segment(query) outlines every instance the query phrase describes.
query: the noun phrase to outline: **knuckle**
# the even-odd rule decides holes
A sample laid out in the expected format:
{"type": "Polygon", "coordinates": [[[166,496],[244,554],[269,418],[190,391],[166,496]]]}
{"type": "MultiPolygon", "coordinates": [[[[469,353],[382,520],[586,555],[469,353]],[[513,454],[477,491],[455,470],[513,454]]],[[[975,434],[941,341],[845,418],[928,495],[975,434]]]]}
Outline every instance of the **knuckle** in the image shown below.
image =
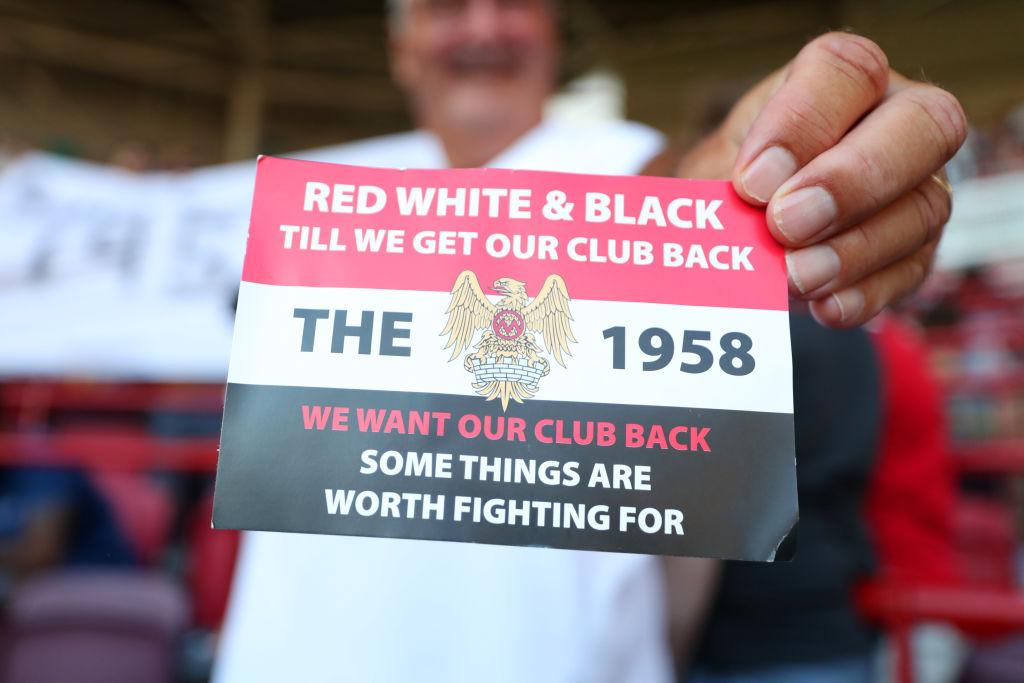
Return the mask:
{"type": "Polygon", "coordinates": [[[836,287],[844,287],[859,281],[870,273],[878,257],[879,246],[862,224],[858,224],[849,228],[825,243],[832,247],[839,257],[841,268],[836,280],[836,287]]]}
{"type": "Polygon", "coordinates": [[[941,233],[942,228],[948,219],[950,211],[949,202],[946,194],[938,185],[930,180],[926,180],[925,182],[915,187],[910,194],[913,200],[920,222],[921,229],[920,242],[915,246],[919,248],[937,239],[941,233]]]}
{"type": "Polygon", "coordinates": [[[859,83],[863,84],[874,98],[882,97],[888,85],[889,62],[884,52],[875,42],[861,36],[839,32],[831,32],[820,37],[810,44],[816,50],[820,50],[838,70],[859,83]]]}
{"type": "Polygon", "coordinates": [[[923,114],[932,126],[945,158],[951,158],[966,139],[968,128],[966,116],[958,100],[950,93],[936,86],[925,84],[920,84],[908,91],[907,97],[923,114]]]}
{"type": "Polygon", "coordinates": [[[865,297],[864,312],[868,314],[865,319],[872,317],[884,308],[898,301],[913,292],[924,280],[930,271],[934,249],[924,248],[893,264],[873,277],[868,284],[862,287],[865,297]]]}
{"type": "Polygon", "coordinates": [[[798,102],[787,103],[784,108],[784,115],[789,124],[786,128],[799,136],[802,144],[814,149],[825,149],[835,144],[840,133],[833,130],[829,115],[812,99],[802,99],[798,102]]]}
{"type": "Polygon", "coordinates": [[[859,186],[862,193],[862,201],[874,211],[880,209],[888,203],[888,196],[887,189],[896,180],[886,166],[877,159],[867,150],[855,146],[846,151],[847,156],[844,162],[846,166],[845,177],[859,186]]]}
{"type": "Polygon", "coordinates": [[[854,272],[845,273],[846,277],[863,275],[865,268],[865,262],[869,263],[874,261],[876,257],[877,247],[876,241],[870,237],[863,223],[848,229],[843,235],[843,243],[842,252],[846,257],[845,262],[854,272]]]}

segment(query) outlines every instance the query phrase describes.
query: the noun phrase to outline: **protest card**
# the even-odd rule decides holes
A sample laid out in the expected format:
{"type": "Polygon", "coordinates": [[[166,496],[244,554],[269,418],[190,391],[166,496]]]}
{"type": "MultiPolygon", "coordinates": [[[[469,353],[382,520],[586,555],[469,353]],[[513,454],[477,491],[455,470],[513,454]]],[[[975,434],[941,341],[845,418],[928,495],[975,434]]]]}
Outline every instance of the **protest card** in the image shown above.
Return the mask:
{"type": "Polygon", "coordinates": [[[797,519],[791,360],[784,251],[768,234],[763,211],[742,202],[727,182],[481,169],[421,170],[379,169],[261,157],[258,168],[229,369],[214,510],[215,527],[765,560],[781,559],[790,552],[797,519]]]}

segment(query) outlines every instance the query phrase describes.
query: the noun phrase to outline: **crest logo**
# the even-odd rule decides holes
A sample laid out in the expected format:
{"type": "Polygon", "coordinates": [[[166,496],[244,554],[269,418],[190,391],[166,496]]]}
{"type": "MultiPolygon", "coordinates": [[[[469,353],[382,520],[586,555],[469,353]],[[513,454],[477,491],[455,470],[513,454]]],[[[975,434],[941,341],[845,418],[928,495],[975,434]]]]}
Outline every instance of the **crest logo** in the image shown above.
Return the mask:
{"type": "Polygon", "coordinates": [[[516,311],[512,310],[499,310],[495,315],[492,324],[492,328],[497,335],[503,339],[508,340],[512,340],[517,338],[523,334],[525,325],[523,316],[516,311]]]}
{"type": "Polygon", "coordinates": [[[569,295],[564,280],[556,273],[547,277],[539,293],[529,302],[525,283],[509,277],[502,277],[495,281],[492,289],[504,297],[493,303],[484,293],[474,272],[467,270],[459,274],[452,288],[452,298],[447,310],[447,323],[441,334],[450,336],[445,348],[453,348],[449,363],[472,345],[476,350],[465,357],[464,368],[474,376],[472,387],[489,401],[499,398],[505,411],[511,399],[521,403],[538,392],[540,379],[550,373],[550,363],[541,355],[542,349],[531,332],[539,333],[548,352],[565,368],[564,355],[570,355],[569,342],[576,342],[570,327],[569,295]],[[479,342],[472,344],[479,330],[484,330],[479,342]]]}

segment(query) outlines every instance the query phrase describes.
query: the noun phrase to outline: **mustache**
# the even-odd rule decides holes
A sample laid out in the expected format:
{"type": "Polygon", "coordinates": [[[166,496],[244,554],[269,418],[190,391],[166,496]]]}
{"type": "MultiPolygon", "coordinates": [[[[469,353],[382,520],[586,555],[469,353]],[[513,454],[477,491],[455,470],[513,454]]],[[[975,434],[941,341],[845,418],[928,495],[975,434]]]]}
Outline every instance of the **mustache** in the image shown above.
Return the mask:
{"type": "Polygon", "coordinates": [[[526,52],[521,45],[510,43],[498,43],[483,43],[462,45],[448,53],[446,57],[447,63],[457,70],[468,72],[480,71],[501,72],[514,70],[522,64],[526,52]]]}

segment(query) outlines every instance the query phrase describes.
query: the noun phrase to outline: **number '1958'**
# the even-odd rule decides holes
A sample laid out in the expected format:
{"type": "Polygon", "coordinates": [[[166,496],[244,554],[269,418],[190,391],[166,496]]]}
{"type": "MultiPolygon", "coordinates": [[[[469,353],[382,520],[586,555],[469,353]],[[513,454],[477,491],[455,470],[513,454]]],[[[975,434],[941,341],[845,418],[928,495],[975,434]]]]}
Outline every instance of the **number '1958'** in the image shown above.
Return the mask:
{"type": "MultiPolygon", "coordinates": [[[[726,332],[718,340],[722,352],[718,359],[718,367],[728,375],[741,376],[749,374],[754,370],[755,361],[751,353],[753,342],[749,336],[741,332],[726,332]]],[[[652,359],[642,362],[642,371],[655,371],[667,367],[673,360],[676,343],[671,334],[663,328],[652,327],[644,330],[639,335],[638,344],[640,351],[652,359]]],[[[712,348],[704,343],[711,340],[711,332],[699,330],[684,330],[680,352],[688,357],[680,362],[679,370],[686,373],[695,374],[706,372],[714,366],[715,358],[712,348]]],[[[622,325],[603,330],[604,339],[612,339],[612,363],[614,369],[626,369],[626,328],[622,325]]]]}

